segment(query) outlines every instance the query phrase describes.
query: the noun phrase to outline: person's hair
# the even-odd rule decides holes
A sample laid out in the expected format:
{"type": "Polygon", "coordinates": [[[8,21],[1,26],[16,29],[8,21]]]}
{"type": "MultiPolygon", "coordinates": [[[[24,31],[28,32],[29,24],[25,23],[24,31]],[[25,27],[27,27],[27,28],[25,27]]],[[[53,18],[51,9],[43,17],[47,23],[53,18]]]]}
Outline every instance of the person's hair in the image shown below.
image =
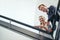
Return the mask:
{"type": "Polygon", "coordinates": [[[40,4],[38,7],[38,9],[42,6],[46,6],[44,4],[40,4]]]}
{"type": "Polygon", "coordinates": [[[43,16],[39,16],[39,19],[43,18],[45,21],[45,17],[43,16]]]}

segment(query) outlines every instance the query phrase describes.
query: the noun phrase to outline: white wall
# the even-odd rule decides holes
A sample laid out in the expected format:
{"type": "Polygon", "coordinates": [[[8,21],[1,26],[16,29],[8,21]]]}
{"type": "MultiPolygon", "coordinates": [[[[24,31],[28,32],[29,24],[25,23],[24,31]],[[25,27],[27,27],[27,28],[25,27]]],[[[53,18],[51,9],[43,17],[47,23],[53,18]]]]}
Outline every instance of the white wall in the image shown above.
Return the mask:
{"type": "Polygon", "coordinates": [[[35,13],[34,12],[37,1],[38,0],[0,0],[0,14],[11,18],[14,19],[15,19],[22,22],[32,25],[34,25],[34,17],[35,13]]]}

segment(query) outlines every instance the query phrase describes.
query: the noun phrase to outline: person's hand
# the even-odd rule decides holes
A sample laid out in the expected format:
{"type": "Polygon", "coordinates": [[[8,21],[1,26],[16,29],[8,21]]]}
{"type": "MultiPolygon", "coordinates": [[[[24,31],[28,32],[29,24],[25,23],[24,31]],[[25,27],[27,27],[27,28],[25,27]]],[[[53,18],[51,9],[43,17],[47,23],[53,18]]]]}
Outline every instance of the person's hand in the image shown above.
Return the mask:
{"type": "Polygon", "coordinates": [[[50,22],[46,22],[47,26],[50,25],[50,22]]]}
{"type": "Polygon", "coordinates": [[[53,32],[52,28],[50,31],[51,32],[53,32]]]}
{"type": "Polygon", "coordinates": [[[39,28],[44,28],[44,26],[39,26],[39,28]]]}
{"type": "Polygon", "coordinates": [[[45,28],[42,26],[34,26],[37,28],[45,28]]]}
{"type": "Polygon", "coordinates": [[[34,27],[39,28],[41,26],[36,26],[34,27]]]}

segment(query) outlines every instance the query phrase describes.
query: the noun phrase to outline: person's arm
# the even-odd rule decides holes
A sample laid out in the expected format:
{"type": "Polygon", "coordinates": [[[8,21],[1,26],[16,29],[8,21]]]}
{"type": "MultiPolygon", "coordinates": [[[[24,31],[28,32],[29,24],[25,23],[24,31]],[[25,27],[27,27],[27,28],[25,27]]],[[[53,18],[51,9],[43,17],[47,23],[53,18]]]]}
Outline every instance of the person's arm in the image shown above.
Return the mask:
{"type": "Polygon", "coordinates": [[[42,27],[47,31],[49,30],[45,27],[42,27]]]}
{"type": "Polygon", "coordinates": [[[49,29],[44,26],[47,26],[47,22],[46,22],[42,25],[40,25],[40,28],[44,28],[47,32],[48,30],[49,29]]]}
{"type": "Polygon", "coordinates": [[[54,17],[56,13],[56,7],[54,7],[53,5],[48,8],[49,10],[48,14],[47,12],[48,16],[48,21],[52,20],[54,17]]]}
{"type": "Polygon", "coordinates": [[[60,12],[60,9],[57,11],[60,12]]]}
{"type": "Polygon", "coordinates": [[[41,27],[40,26],[39,24],[38,26],[34,26],[37,28],[41,27]]]}
{"type": "Polygon", "coordinates": [[[57,11],[58,15],[60,15],[60,9],[58,10],[57,11]]]}

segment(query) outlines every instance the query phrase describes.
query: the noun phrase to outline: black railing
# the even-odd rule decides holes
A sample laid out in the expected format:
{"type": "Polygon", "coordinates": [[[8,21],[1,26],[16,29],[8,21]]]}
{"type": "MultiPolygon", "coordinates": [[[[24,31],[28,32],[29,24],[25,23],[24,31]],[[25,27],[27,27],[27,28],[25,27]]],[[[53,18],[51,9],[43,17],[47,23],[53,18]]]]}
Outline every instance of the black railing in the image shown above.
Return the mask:
{"type": "Polygon", "coordinates": [[[36,30],[49,34],[51,33],[48,33],[48,32],[41,29],[35,27],[22,22],[17,21],[13,19],[0,15],[0,17],[6,19],[14,22],[25,26],[36,30]]]}

